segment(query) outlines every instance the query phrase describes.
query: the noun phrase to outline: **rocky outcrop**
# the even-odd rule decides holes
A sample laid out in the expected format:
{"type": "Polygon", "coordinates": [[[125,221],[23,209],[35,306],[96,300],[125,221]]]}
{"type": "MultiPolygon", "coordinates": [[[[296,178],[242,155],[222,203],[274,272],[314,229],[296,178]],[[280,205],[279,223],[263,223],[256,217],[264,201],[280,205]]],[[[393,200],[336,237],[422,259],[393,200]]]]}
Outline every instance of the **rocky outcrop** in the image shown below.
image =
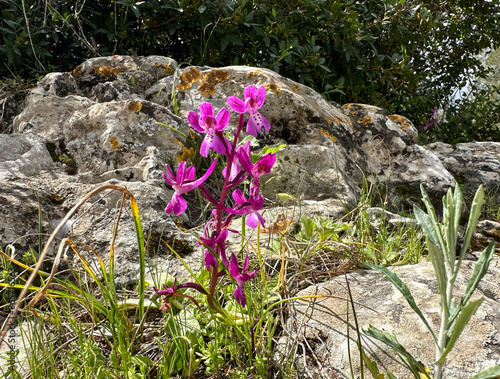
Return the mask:
{"type": "MultiPolygon", "coordinates": [[[[17,113],[11,124],[2,126],[2,130],[13,133],[0,135],[0,247],[13,244],[20,254],[39,244],[39,214],[45,239],[80,198],[103,182],[124,186],[133,193],[139,205],[150,264],[156,272],[170,273],[181,279],[189,274],[165,245],[171,245],[192,268],[201,267],[201,251],[194,236],[178,227],[197,225],[202,214],[197,197],[186,198],[194,210],[179,217],[164,214],[164,209],[173,192],[160,177],[166,163],[176,168],[183,159],[197,165],[201,173],[205,164],[192,146],[200,142],[189,127],[185,116],[208,100],[217,110],[226,105],[227,96],[242,96],[247,85],[266,86],[266,101],[261,110],[273,127],[256,141],[259,145],[287,144],[277,155],[277,163],[263,181],[263,192],[272,205],[278,193],[292,200],[281,209],[271,209],[263,213],[270,224],[282,211],[289,222],[297,221],[301,214],[320,215],[338,219],[360,202],[362,189],[372,182],[385,209],[371,208],[366,211],[374,227],[384,218],[388,228],[397,229],[401,224],[413,222],[387,211],[407,209],[420,200],[420,184],[424,185],[432,200],[437,202],[449,188],[460,184],[472,192],[482,183],[494,199],[498,199],[500,143],[441,144],[419,145],[416,129],[410,121],[399,115],[387,115],[383,109],[363,104],[346,104],[340,107],[326,101],[315,91],[266,69],[236,66],[220,68],[190,67],[181,70],[171,58],[114,56],[90,59],[68,73],[49,73],[26,96],[22,111],[10,106],[9,120],[17,113]]],[[[300,358],[297,366],[321,376],[333,369],[340,378],[348,371],[344,279],[339,278],[306,289],[298,295],[326,295],[330,297],[295,302],[286,330],[301,332],[279,342],[283,346],[290,342],[307,346],[310,352],[300,358]]],[[[403,345],[428,366],[433,360],[432,344],[396,290],[376,273],[362,271],[348,274],[360,323],[373,325],[396,334],[403,345]]],[[[498,272],[498,259],[479,289],[487,299],[470,325],[475,333],[464,333],[445,371],[447,377],[464,378],[500,360],[500,342],[498,272]]],[[[89,245],[106,263],[122,197],[120,192],[101,194],[83,207],[66,225],[58,237],[70,236],[94,264],[97,259],[84,246],[89,245]]],[[[126,210],[120,222],[115,251],[118,285],[135,285],[138,266],[136,234],[131,216],[126,210]]],[[[411,289],[432,325],[436,327],[437,299],[430,263],[416,266],[395,269],[411,289]]],[[[386,357],[384,348],[365,338],[365,349],[401,379],[406,376],[402,366],[386,357]]],[[[499,223],[482,222],[473,242],[479,248],[492,238],[498,239],[499,223]]],[[[459,294],[472,267],[468,262],[459,281],[459,294]]],[[[241,243],[241,236],[230,235],[234,249],[241,243]]],[[[351,344],[352,363],[357,364],[356,347],[351,344]]],[[[249,245],[257,243],[255,233],[248,236],[249,245]]],[[[233,113],[232,126],[237,121],[233,113]]]]}
{"type": "MultiPolygon", "coordinates": [[[[300,291],[296,296],[306,298],[294,301],[286,328],[288,335],[279,339],[277,360],[287,359],[282,355],[285,351],[290,357],[294,351],[292,346],[303,346],[305,350],[297,351],[296,363],[299,370],[315,377],[328,378],[333,371],[338,378],[351,378],[349,358],[353,366],[355,379],[360,377],[359,352],[356,344],[357,336],[350,303],[349,318],[346,313],[348,298],[346,280],[348,281],[353,298],[357,321],[361,329],[367,329],[369,324],[396,336],[399,343],[418,361],[431,368],[435,359],[434,342],[423,323],[407,303],[400,292],[380,274],[373,271],[358,271],[300,291]]],[[[447,359],[444,372],[445,378],[466,379],[500,362],[500,287],[497,282],[500,272],[500,260],[497,256],[490,264],[490,269],[473,296],[484,297],[484,301],[463,332],[447,359]]],[[[439,329],[439,297],[432,264],[428,262],[412,266],[396,267],[392,269],[407,285],[428,322],[435,332],[439,329]]],[[[361,340],[365,353],[372,359],[376,359],[381,373],[389,370],[399,379],[414,378],[386,345],[364,335],[361,340]]],[[[455,296],[459,298],[464,293],[475,262],[464,261],[456,282],[455,296]]],[[[365,368],[365,375],[370,375],[365,368]]]]}
{"type": "MultiPolygon", "coordinates": [[[[49,233],[78,199],[100,183],[120,184],[135,192],[139,202],[146,234],[165,257],[170,255],[167,248],[157,241],[177,239],[186,252],[199,251],[194,238],[178,229],[177,224],[194,225],[201,210],[175,219],[162,211],[172,193],[161,178],[165,162],[175,168],[183,159],[204,166],[186,136],[196,144],[197,137],[190,134],[186,116],[189,111],[198,111],[201,103],[209,100],[217,110],[226,105],[227,96],[242,96],[247,85],[266,86],[266,102],[261,110],[273,127],[257,141],[261,145],[286,143],[287,147],[278,153],[277,163],[263,184],[263,193],[273,201],[276,193],[285,193],[310,201],[341,201],[344,209],[352,209],[359,200],[364,180],[376,185],[387,210],[407,208],[420,199],[420,183],[424,184],[432,199],[437,200],[458,182],[475,186],[482,181],[491,189],[498,183],[498,165],[492,158],[499,144],[462,144],[454,149],[447,145],[421,146],[417,144],[417,131],[409,120],[399,115],[388,115],[380,108],[359,104],[346,104],[341,107],[329,103],[313,90],[266,69],[236,66],[220,68],[192,67],[180,69],[173,59],[159,56],[143,57],[114,56],[89,59],[69,73],[50,73],[26,96],[24,108],[6,129],[14,133],[0,135],[0,175],[2,179],[0,217],[7,222],[0,224],[0,245],[12,243],[22,251],[38,244],[38,209],[41,204],[44,233],[49,233]],[[481,176],[472,176],[468,162],[481,172],[481,176]]],[[[110,232],[104,232],[105,227],[112,225],[120,197],[116,194],[98,199],[70,224],[68,233],[84,242],[91,242],[104,251],[109,244],[110,232]]],[[[135,272],[136,250],[133,223],[121,222],[122,232],[117,241],[125,268],[132,278],[135,272]]]]}

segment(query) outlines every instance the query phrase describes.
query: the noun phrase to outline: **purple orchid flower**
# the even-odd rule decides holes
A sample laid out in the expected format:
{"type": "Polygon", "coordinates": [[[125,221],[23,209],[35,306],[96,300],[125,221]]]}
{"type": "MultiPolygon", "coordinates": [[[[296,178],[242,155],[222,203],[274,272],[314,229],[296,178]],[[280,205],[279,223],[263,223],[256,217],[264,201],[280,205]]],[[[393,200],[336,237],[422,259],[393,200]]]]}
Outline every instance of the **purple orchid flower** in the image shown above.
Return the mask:
{"type": "Polygon", "coordinates": [[[276,154],[267,154],[264,156],[257,162],[254,165],[251,160],[250,151],[249,147],[243,146],[237,149],[236,154],[239,163],[244,171],[248,172],[252,176],[252,180],[250,184],[250,195],[257,195],[260,191],[260,178],[261,176],[270,172],[276,160],[276,154]]]}
{"type": "Polygon", "coordinates": [[[270,124],[266,118],[262,114],[257,111],[257,109],[261,108],[265,100],[266,92],[264,85],[257,89],[252,85],[245,88],[244,93],[244,101],[237,97],[233,96],[228,97],[227,100],[228,105],[236,112],[242,114],[246,112],[250,116],[248,121],[246,131],[255,137],[257,137],[257,133],[261,132],[263,125],[266,131],[270,131],[270,124]]]}
{"type": "Polygon", "coordinates": [[[260,195],[252,196],[247,200],[240,189],[236,189],[232,194],[237,206],[237,208],[231,211],[240,214],[247,214],[246,224],[252,228],[257,228],[260,222],[263,227],[265,224],[265,220],[258,211],[263,208],[264,202],[264,196],[260,195]]]}
{"type": "Polygon", "coordinates": [[[187,204],[181,195],[192,190],[200,185],[210,176],[214,169],[217,161],[215,158],[210,167],[202,177],[194,181],[195,173],[195,168],[192,166],[186,169],[186,161],[181,162],[177,171],[177,175],[176,178],[167,164],[166,166],[168,174],[161,173],[167,184],[171,186],[175,191],[174,195],[164,211],[167,213],[173,212],[176,216],[182,214],[187,208],[187,204]]]}
{"type": "Polygon", "coordinates": [[[238,265],[237,259],[234,253],[231,256],[228,270],[231,276],[236,280],[237,286],[233,294],[237,302],[244,308],[246,304],[246,299],[244,289],[244,284],[253,278],[260,268],[259,268],[249,273],[245,273],[248,269],[249,265],[249,257],[247,253],[244,261],[243,268],[241,271],[238,265]]]}
{"type": "Polygon", "coordinates": [[[160,295],[165,296],[162,300],[161,305],[159,309],[163,311],[168,311],[172,306],[170,299],[175,296],[185,297],[189,299],[199,308],[200,307],[196,300],[192,297],[188,295],[182,293],[177,290],[184,288],[192,288],[202,293],[202,294],[209,295],[199,284],[189,282],[177,285],[177,280],[174,280],[173,287],[168,287],[165,283],[163,286],[165,290],[159,290],[155,287],[153,287],[156,293],[160,295]]]}
{"type": "Polygon", "coordinates": [[[218,113],[216,117],[214,117],[214,110],[212,104],[205,102],[200,105],[200,114],[192,111],[188,114],[187,118],[192,127],[197,131],[201,133],[207,133],[200,148],[200,154],[205,157],[207,157],[210,148],[218,154],[225,154],[229,144],[222,135],[217,133],[222,131],[227,125],[230,119],[229,111],[225,108],[222,108],[218,113]]]}
{"type": "MultiPolygon", "coordinates": [[[[215,233],[210,238],[200,237],[199,238],[203,243],[205,245],[209,248],[205,250],[205,266],[207,270],[210,270],[210,267],[214,267],[216,271],[218,267],[218,261],[212,253],[209,249],[215,253],[217,245],[219,247],[219,251],[220,257],[223,263],[227,268],[228,264],[228,261],[225,253],[226,249],[225,242],[228,236],[228,229],[223,229],[219,234],[215,233]]],[[[198,242],[199,245],[203,244],[198,242]]]]}

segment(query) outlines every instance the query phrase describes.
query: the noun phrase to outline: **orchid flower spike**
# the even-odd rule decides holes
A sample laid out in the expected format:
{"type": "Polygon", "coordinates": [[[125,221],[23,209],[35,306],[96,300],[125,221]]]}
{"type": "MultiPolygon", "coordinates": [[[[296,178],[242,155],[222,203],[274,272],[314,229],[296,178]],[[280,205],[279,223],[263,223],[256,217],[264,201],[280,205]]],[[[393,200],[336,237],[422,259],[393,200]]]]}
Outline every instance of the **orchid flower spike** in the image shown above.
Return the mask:
{"type": "Polygon", "coordinates": [[[163,311],[168,311],[172,305],[170,299],[175,296],[184,297],[189,299],[199,308],[200,308],[199,304],[193,297],[177,291],[182,288],[191,288],[196,290],[206,295],[207,293],[199,284],[190,282],[177,285],[177,280],[175,280],[172,287],[169,287],[165,284],[163,284],[164,289],[160,290],[155,287],[153,287],[155,291],[158,295],[164,296],[159,309],[163,311]]]}
{"type": "Polygon", "coordinates": [[[234,200],[237,204],[237,208],[238,214],[247,214],[246,224],[253,229],[257,228],[260,222],[263,227],[265,224],[265,220],[258,211],[263,208],[264,202],[264,196],[260,195],[254,196],[250,196],[248,200],[245,197],[240,189],[236,189],[232,194],[234,200]]]}
{"type": "Polygon", "coordinates": [[[211,174],[215,168],[217,161],[215,158],[210,167],[202,177],[194,181],[195,175],[195,168],[192,166],[186,169],[186,161],[181,162],[177,171],[177,175],[176,178],[167,164],[166,166],[168,174],[161,173],[167,184],[171,186],[175,191],[174,195],[164,211],[167,213],[173,212],[176,216],[182,214],[187,208],[187,203],[181,195],[194,189],[201,185],[211,174]]]}
{"type": "Polygon", "coordinates": [[[237,259],[234,253],[231,256],[228,270],[231,276],[236,280],[237,286],[233,294],[237,302],[244,308],[246,304],[246,299],[244,289],[244,284],[253,278],[260,268],[259,268],[249,273],[245,273],[248,269],[249,265],[249,257],[247,253],[244,261],[243,268],[241,271],[238,265],[237,259]]]}
{"type": "Polygon", "coordinates": [[[257,195],[260,191],[260,178],[261,176],[270,172],[276,160],[276,154],[273,153],[264,155],[261,159],[254,164],[252,163],[251,158],[250,149],[245,145],[237,148],[236,154],[239,163],[242,169],[247,172],[252,176],[250,187],[250,195],[257,195]]]}
{"type": "Polygon", "coordinates": [[[266,131],[270,131],[270,124],[266,118],[262,114],[257,111],[257,109],[261,108],[265,100],[266,92],[265,87],[261,85],[258,89],[252,85],[245,88],[244,93],[244,100],[234,96],[229,96],[227,99],[228,105],[236,112],[242,114],[246,112],[250,116],[248,121],[246,131],[253,136],[257,138],[257,133],[261,132],[263,125],[266,131]]]}
{"type": "Polygon", "coordinates": [[[222,108],[218,113],[216,117],[214,115],[214,110],[211,103],[205,102],[200,105],[200,114],[192,111],[188,114],[187,118],[192,127],[197,131],[201,133],[207,133],[200,148],[200,153],[203,157],[207,157],[210,148],[218,154],[225,154],[227,149],[226,146],[226,141],[224,137],[221,138],[216,132],[221,132],[227,125],[230,119],[229,111],[225,108],[222,108]]]}
{"type": "Polygon", "coordinates": [[[219,256],[223,263],[227,268],[228,262],[226,255],[226,249],[225,242],[228,236],[228,229],[224,229],[218,234],[214,231],[212,237],[208,238],[204,237],[198,237],[203,243],[197,242],[200,246],[202,243],[208,247],[205,251],[205,266],[208,271],[212,266],[216,271],[218,267],[218,261],[209,249],[211,249],[214,253],[217,251],[217,247],[219,248],[218,251],[219,256]]]}

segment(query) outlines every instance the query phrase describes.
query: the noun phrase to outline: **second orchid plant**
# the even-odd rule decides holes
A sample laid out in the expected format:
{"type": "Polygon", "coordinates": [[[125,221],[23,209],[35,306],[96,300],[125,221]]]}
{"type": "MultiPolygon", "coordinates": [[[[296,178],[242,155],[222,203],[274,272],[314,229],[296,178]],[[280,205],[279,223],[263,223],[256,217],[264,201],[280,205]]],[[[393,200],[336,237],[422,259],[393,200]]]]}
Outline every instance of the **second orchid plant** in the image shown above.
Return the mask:
{"type": "Polygon", "coordinates": [[[264,197],[260,192],[260,179],[263,174],[269,173],[276,159],[276,154],[265,154],[258,162],[252,164],[250,148],[250,141],[238,147],[238,139],[245,123],[245,115],[249,114],[246,124],[246,132],[255,137],[263,130],[269,131],[270,125],[266,118],[258,111],[265,101],[266,92],[264,87],[247,86],[244,91],[244,100],[233,96],[227,97],[227,103],[232,110],[239,114],[238,123],[231,142],[222,134],[230,120],[230,112],[223,107],[216,116],[212,104],[206,102],[200,105],[200,113],[190,112],[187,118],[193,129],[205,135],[199,153],[204,157],[208,157],[210,149],[215,153],[227,156],[227,165],[223,168],[224,183],[221,193],[218,197],[203,184],[215,169],[217,162],[215,157],[207,172],[199,178],[195,180],[195,167],[186,167],[186,162],[181,162],[175,176],[167,164],[167,174],[163,174],[164,181],[173,188],[175,192],[165,211],[180,216],[187,208],[187,203],[182,195],[198,187],[204,196],[213,206],[212,216],[205,226],[203,236],[199,237],[199,244],[205,246],[204,264],[210,275],[210,282],[208,291],[199,284],[190,282],[181,284],[174,283],[171,288],[164,284],[163,289],[154,289],[158,294],[163,296],[161,310],[170,309],[172,298],[176,296],[187,297],[199,306],[194,298],[178,290],[182,288],[191,288],[207,296],[207,303],[215,312],[220,312],[220,308],[214,299],[217,285],[220,278],[228,273],[237,284],[233,294],[236,300],[244,308],[246,304],[244,284],[255,276],[259,268],[249,272],[249,257],[247,253],[241,268],[234,252],[228,259],[226,251],[226,241],[229,232],[237,232],[228,228],[235,215],[246,215],[246,224],[253,229],[265,222],[259,212],[264,206],[264,197]],[[246,197],[238,185],[248,178],[250,182],[248,195],[246,197]],[[230,192],[235,204],[230,207],[225,205],[230,192]]]}

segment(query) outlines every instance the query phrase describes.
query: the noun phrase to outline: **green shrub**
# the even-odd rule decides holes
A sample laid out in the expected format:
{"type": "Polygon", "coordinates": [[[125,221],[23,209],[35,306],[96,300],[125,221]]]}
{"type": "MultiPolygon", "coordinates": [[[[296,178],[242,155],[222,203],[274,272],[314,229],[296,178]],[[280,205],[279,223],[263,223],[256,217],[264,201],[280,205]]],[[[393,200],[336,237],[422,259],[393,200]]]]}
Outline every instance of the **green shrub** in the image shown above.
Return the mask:
{"type": "Polygon", "coordinates": [[[484,116],[471,115],[469,110],[484,103],[491,91],[482,91],[472,100],[453,103],[456,91],[487,75],[488,70],[477,55],[500,41],[500,29],[496,27],[500,18],[500,5],[496,2],[476,2],[469,0],[446,2],[407,0],[376,0],[363,2],[352,0],[295,0],[284,2],[273,0],[133,0],[78,2],[56,2],[52,0],[0,0],[1,13],[0,26],[4,36],[0,44],[0,53],[7,57],[7,63],[0,66],[0,74],[8,75],[9,71],[31,73],[53,69],[69,71],[88,57],[115,54],[171,56],[178,61],[199,65],[221,66],[239,64],[265,67],[312,87],[328,99],[339,103],[360,102],[375,105],[408,117],[418,126],[425,125],[431,108],[438,106],[449,111],[445,137],[440,129],[423,131],[428,140],[445,139],[450,142],[475,139],[499,140],[497,129],[490,127],[498,122],[492,119],[498,113],[498,102],[487,104],[484,116]],[[477,128],[481,133],[472,133],[477,128]]]}

